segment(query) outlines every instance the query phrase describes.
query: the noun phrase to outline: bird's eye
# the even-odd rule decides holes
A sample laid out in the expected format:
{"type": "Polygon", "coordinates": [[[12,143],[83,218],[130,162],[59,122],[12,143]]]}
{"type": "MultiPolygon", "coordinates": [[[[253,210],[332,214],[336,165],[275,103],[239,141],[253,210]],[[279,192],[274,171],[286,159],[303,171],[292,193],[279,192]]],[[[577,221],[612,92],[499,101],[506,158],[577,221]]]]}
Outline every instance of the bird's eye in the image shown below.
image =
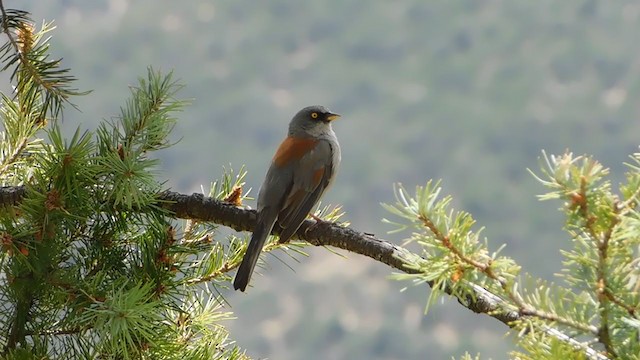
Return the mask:
{"type": "Polygon", "coordinates": [[[311,118],[316,119],[317,119],[319,115],[318,114],[317,112],[312,112],[311,114],[311,118]]]}

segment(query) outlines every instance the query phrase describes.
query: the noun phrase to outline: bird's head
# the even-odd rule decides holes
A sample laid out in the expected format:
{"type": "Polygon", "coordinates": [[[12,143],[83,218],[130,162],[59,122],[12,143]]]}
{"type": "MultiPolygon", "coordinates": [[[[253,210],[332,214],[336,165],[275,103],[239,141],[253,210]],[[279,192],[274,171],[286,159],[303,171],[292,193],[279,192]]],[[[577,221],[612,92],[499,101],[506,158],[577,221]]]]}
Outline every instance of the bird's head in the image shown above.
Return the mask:
{"type": "Polygon", "coordinates": [[[340,117],[340,115],[332,112],[326,107],[318,105],[306,107],[300,110],[292,119],[289,126],[289,134],[296,134],[302,132],[312,135],[327,132],[331,127],[331,122],[340,117]]]}

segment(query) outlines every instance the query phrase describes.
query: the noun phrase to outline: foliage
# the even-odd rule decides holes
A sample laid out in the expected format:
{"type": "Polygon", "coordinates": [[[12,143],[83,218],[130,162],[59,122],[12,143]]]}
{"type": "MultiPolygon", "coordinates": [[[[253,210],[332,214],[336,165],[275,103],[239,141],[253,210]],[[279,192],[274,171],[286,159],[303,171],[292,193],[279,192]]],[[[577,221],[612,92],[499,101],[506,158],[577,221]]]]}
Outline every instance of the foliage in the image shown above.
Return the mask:
{"type": "MultiPolygon", "coordinates": [[[[155,194],[163,190],[154,173],[158,161],[150,156],[155,152],[170,145],[167,138],[175,123],[175,114],[185,103],[175,95],[181,86],[172,76],[150,69],[131,94],[119,117],[101,124],[95,134],[78,129],[70,139],[64,139],[57,120],[70,96],[81,94],[71,88],[73,79],[58,61],[48,61],[48,42],[42,38],[52,27],[47,23],[37,32],[25,12],[7,11],[4,16],[5,32],[9,39],[2,49],[4,63],[14,67],[12,80],[17,84],[13,96],[2,95],[3,139],[0,178],[4,185],[26,185],[25,200],[17,208],[3,208],[0,214],[0,235],[2,239],[0,293],[0,342],[4,358],[84,358],[243,359],[247,356],[228,339],[228,331],[220,324],[231,315],[221,309],[221,301],[213,287],[201,287],[195,279],[205,272],[233,268],[239,257],[238,246],[222,251],[220,246],[211,246],[215,228],[205,238],[195,239],[188,232],[181,236],[167,214],[156,205],[155,194]]],[[[225,183],[219,196],[242,184],[240,176],[235,182],[225,183]]],[[[218,271],[217,276],[224,278],[224,272],[218,271]]]]}
{"type": "Polygon", "coordinates": [[[512,326],[519,335],[518,342],[524,351],[512,354],[518,359],[581,359],[595,356],[597,350],[611,358],[639,359],[640,343],[638,336],[638,311],[640,307],[640,293],[638,289],[638,250],[640,243],[640,227],[637,197],[640,193],[640,153],[633,154],[627,175],[627,183],[620,186],[620,196],[613,193],[607,176],[610,172],[593,158],[566,153],[560,156],[543,156],[545,166],[537,179],[550,191],[539,198],[543,200],[556,199],[563,201],[563,211],[566,215],[565,228],[570,237],[573,249],[562,252],[564,269],[559,276],[561,284],[557,285],[522,274],[514,260],[498,255],[498,251],[490,252],[486,241],[480,242],[480,231],[473,230],[474,221],[468,213],[450,209],[451,197],[439,198],[441,187],[431,182],[417,189],[414,199],[400,185],[396,190],[397,204],[384,206],[403,220],[394,222],[400,230],[411,228],[416,230],[409,239],[422,247],[422,257],[414,257],[406,266],[418,270],[418,274],[400,274],[395,277],[400,280],[410,280],[418,284],[429,282],[433,284],[429,303],[443,295],[444,289],[449,289],[454,296],[463,299],[474,294],[472,285],[480,285],[502,299],[501,307],[505,310],[515,310],[521,316],[512,326]],[[567,342],[566,336],[579,341],[574,343],[567,342]]]}

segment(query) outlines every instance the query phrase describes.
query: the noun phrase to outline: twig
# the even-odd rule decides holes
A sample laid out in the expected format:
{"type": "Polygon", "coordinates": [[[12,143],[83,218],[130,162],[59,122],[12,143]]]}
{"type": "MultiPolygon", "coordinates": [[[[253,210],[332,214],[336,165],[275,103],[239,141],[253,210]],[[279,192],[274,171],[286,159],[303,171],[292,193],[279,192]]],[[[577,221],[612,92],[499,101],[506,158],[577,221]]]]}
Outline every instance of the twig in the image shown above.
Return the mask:
{"type": "Polygon", "coordinates": [[[16,52],[21,59],[22,61],[22,54],[20,50],[19,46],[11,33],[10,29],[7,22],[8,17],[2,0],[0,0],[0,10],[2,17],[2,27],[3,31],[7,36],[10,42],[14,48],[16,52]]]}
{"type": "Polygon", "coordinates": [[[572,320],[553,313],[546,312],[536,309],[526,302],[522,297],[505,279],[494,272],[490,262],[482,262],[465,255],[462,251],[452,244],[449,236],[441,232],[430,219],[421,216],[420,219],[423,223],[432,233],[435,238],[456,257],[461,261],[477,269],[494,282],[498,283],[504,292],[513,303],[521,315],[529,316],[558,323],[569,326],[584,332],[589,332],[594,335],[598,335],[598,329],[594,326],[582,324],[572,320]]]}

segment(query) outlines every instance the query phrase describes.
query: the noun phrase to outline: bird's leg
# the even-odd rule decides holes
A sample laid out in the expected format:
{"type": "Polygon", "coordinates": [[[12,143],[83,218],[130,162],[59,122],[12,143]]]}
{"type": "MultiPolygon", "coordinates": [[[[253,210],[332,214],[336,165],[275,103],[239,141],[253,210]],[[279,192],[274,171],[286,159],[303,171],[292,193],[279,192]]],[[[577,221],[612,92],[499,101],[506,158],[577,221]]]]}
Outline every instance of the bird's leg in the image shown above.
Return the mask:
{"type": "Polygon", "coordinates": [[[317,216],[312,213],[308,214],[311,218],[315,220],[315,223],[311,225],[306,229],[305,230],[305,235],[310,231],[314,229],[319,226],[328,225],[332,224],[332,222],[326,221],[317,216]]]}

